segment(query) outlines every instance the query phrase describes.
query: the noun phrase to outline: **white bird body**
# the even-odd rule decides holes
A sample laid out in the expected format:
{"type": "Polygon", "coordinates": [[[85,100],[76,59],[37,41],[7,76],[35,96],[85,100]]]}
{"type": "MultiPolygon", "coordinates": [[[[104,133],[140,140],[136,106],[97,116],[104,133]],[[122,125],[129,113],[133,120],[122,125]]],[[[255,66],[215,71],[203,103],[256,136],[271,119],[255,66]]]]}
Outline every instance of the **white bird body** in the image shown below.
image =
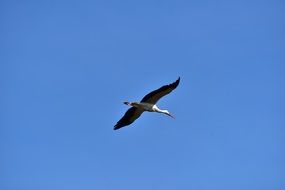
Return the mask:
{"type": "Polygon", "coordinates": [[[160,110],[156,104],[159,99],[168,94],[178,86],[180,81],[180,77],[179,76],[178,80],[171,84],[163,86],[160,88],[147,94],[140,102],[125,102],[123,103],[131,107],[125,114],[117,123],[114,128],[114,130],[116,130],[122,127],[129,125],[135,121],[144,111],[152,112],[156,112],[165,114],[173,118],[174,118],[169,112],[168,110],[160,110]]]}
{"type": "Polygon", "coordinates": [[[153,104],[142,102],[125,102],[126,105],[132,106],[137,108],[142,109],[145,111],[153,112],[154,110],[155,105],[153,104]]]}
{"type": "Polygon", "coordinates": [[[168,110],[163,110],[159,109],[157,105],[155,104],[148,103],[144,102],[123,102],[127,105],[128,105],[144,110],[144,111],[153,112],[163,113],[170,116],[174,118],[172,115],[171,116],[168,110]]]}

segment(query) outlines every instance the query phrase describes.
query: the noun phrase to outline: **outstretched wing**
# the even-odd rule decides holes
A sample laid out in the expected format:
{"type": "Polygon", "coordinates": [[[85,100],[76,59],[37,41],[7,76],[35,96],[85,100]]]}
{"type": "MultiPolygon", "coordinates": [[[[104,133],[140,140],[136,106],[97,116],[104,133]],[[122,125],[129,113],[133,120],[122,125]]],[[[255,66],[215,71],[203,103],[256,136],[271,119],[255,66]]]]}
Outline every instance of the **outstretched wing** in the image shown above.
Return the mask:
{"type": "Polygon", "coordinates": [[[180,76],[175,82],[168,85],[163,86],[160,88],[151,92],[144,97],[141,101],[142,102],[154,104],[156,104],[157,101],[164,96],[168,94],[178,86],[180,81],[180,76]]]}
{"type": "Polygon", "coordinates": [[[117,123],[114,127],[114,130],[116,130],[125,126],[129,125],[135,121],[143,112],[145,110],[134,107],[131,107],[131,108],[127,110],[127,111],[124,115],[117,123]]]}

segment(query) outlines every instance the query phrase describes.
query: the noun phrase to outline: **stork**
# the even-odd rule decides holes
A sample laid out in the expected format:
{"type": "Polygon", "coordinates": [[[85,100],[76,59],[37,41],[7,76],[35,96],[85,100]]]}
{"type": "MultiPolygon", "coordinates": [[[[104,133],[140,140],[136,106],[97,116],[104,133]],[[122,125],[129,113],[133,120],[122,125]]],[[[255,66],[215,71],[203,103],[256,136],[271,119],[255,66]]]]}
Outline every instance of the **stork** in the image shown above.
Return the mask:
{"type": "Polygon", "coordinates": [[[141,114],[145,111],[152,112],[156,112],[164,114],[174,118],[169,112],[168,110],[164,110],[157,108],[159,107],[155,104],[157,103],[159,99],[168,94],[172,91],[178,86],[180,81],[180,76],[176,81],[168,85],[165,85],[156,90],[153,91],[148,94],[139,102],[124,102],[125,105],[131,106],[124,115],[117,123],[114,127],[114,130],[116,130],[131,124],[132,123],[138,118],[139,118],[141,114]]]}

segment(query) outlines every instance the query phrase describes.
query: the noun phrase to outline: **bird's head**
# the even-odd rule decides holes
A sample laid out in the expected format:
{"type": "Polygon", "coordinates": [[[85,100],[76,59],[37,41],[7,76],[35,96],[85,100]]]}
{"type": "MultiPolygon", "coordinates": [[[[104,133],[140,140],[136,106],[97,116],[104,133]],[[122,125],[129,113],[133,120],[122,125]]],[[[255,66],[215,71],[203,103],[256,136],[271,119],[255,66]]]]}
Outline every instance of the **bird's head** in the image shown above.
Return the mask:
{"type": "Polygon", "coordinates": [[[167,109],[164,113],[169,116],[173,118],[174,119],[176,118],[171,114],[170,113],[167,109]]]}

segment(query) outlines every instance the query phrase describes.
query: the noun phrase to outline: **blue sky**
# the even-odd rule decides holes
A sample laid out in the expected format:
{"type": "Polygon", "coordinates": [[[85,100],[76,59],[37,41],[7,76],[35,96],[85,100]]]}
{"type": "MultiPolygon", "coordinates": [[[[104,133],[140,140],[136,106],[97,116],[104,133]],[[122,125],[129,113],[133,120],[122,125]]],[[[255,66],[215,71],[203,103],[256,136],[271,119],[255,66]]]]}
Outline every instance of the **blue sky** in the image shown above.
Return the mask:
{"type": "Polygon", "coordinates": [[[148,0],[144,1],[109,0],[99,1],[29,1],[0,1],[0,89],[0,188],[7,190],[75,190],[79,189],[90,190],[163,189],[228,190],[281,190],[285,188],[285,103],[284,99],[285,95],[285,36],[285,5],[284,1],[206,1],[169,1],[148,0]],[[140,100],[145,94],[165,84],[175,81],[180,75],[181,79],[180,86],[168,96],[161,100],[158,105],[163,109],[168,109],[176,116],[175,120],[157,113],[145,113],[131,126],[113,132],[113,127],[128,108],[122,102],[140,100]]]}

